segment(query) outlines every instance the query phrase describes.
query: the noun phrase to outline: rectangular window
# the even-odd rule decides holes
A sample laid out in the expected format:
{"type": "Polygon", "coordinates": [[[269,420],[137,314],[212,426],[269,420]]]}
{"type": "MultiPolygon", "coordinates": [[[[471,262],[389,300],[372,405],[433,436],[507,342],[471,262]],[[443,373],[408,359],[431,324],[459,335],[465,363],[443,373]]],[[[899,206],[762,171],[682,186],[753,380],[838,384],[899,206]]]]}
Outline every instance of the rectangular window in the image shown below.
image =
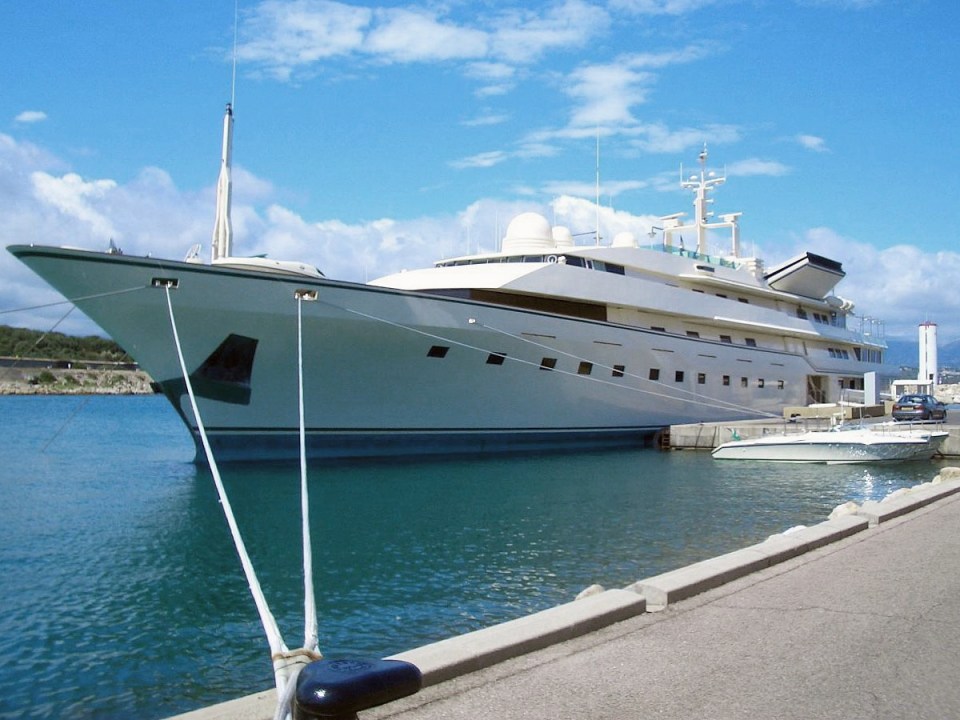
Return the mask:
{"type": "Polygon", "coordinates": [[[778,385],[778,390],[784,390],[785,386],[785,381],[781,379],[782,380],[778,380],[777,387],[778,385]]]}
{"type": "Polygon", "coordinates": [[[757,387],[760,388],[764,388],[765,386],[765,380],[761,378],[762,379],[758,379],[757,383],[757,387]]]}
{"type": "Polygon", "coordinates": [[[648,375],[648,379],[652,381],[659,381],[660,377],[660,372],[659,368],[651,368],[648,375]]]}
{"type": "Polygon", "coordinates": [[[623,377],[625,370],[625,365],[614,365],[612,372],[612,377],[623,377]]]}
{"type": "Polygon", "coordinates": [[[744,388],[748,387],[748,378],[746,377],[741,377],[740,382],[741,380],[741,387],[745,387],[744,388]]]}
{"type": "Polygon", "coordinates": [[[450,348],[448,346],[444,346],[434,345],[428,350],[427,356],[433,358],[444,358],[447,354],[450,348]]]}
{"type": "Polygon", "coordinates": [[[542,370],[553,370],[555,367],[558,359],[554,358],[545,357],[541,359],[540,368],[542,370]]]}
{"type": "Polygon", "coordinates": [[[730,384],[730,376],[728,375],[723,375],[722,380],[723,387],[724,386],[729,386],[730,384]]]}
{"type": "Polygon", "coordinates": [[[746,346],[751,347],[756,347],[757,345],[756,340],[752,338],[745,338],[745,342],[746,346]]]}
{"type": "Polygon", "coordinates": [[[695,331],[690,331],[688,330],[686,333],[687,337],[698,338],[700,337],[699,332],[695,331]]]}
{"type": "Polygon", "coordinates": [[[593,363],[586,361],[580,361],[578,368],[578,374],[583,375],[590,375],[592,371],[593,363]]]}
{"type": "Polygon", "coordinates": [[[706,382],[706,374],[704,373],[698,373],[697,379],[697,383],[701,385],[705,384],[706,382]]]}
{"type": "Polygon", "coordinates": [[[720,339],[721,343],[730,344],[732,344],[732,337],[729,335],[720,335],[720,339]]]}
{"type": "Polygon", "coordinates": [[[655,326],[651,326],[651,330],[659,332],[665,332],[665,328],[663,327],[655,326]]]}
{"type": "Polygon", "coordinates": [[[684,371],[680,370],[676,370],[678,371],[675,371],[675,382],[683,382],[684,380],[684,371]]]}
{"type": "Polygon", "coordinates": [[[505,353],[498,352],[494,352],[489,354],[486,363],[493,365],[503,365],[506,355],[505,353]]]}
{"type": "Polygon", "coordinates": [[[745,304],[749,304],[749,300],[745,298],[741,297],[738,297],[738,301],[745,304]]]}

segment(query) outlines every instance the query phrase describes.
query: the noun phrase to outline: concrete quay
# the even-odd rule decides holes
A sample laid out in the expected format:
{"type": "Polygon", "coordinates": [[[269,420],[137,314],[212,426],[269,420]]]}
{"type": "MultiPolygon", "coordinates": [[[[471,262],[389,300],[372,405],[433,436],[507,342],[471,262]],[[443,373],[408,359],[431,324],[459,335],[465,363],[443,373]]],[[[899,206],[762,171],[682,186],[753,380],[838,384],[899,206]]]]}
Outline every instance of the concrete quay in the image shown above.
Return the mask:
{"type": "MultiPolygon", "coordinates": [[[[396,655],[417,665],[424,674],[424,688],[419,694],[361,713],[362,718],[417,720],[460,718],[757,718],[960,718],[960,686],[955,676],[960,663],[960,498],[960,468],[944,468],[934,481],[894,493],[883,501],[838,507],[828,520],[811,527],[793,529],[736,552],[643,580],[623,589],[597,592],[550,610],[396,655]]],[[[274,712],[274,693],[270,691],[178,716],[179,720],[267,720],[274,712]]]]}

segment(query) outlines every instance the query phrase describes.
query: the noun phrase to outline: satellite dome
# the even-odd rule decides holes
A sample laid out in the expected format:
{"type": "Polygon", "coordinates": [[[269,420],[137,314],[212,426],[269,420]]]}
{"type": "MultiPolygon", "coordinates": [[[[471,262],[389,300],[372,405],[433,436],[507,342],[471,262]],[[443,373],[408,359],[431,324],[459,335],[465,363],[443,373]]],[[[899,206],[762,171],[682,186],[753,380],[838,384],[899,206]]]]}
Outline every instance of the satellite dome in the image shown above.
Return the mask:
{"type": "Polygon", "coordinates": [[[574,246],[574,240],[570,229],[564,226],[554,226],[552,229],[552,236],[557,248],[569,248],[574,246]]]}
{"type": "Polygon", "coordinates": [[[511,253],[540,252],[553,249],[556,247],[548,220],[538,213],[528,212],[516,216],[509,224],[503,242],[503,253],[511,253]]]}

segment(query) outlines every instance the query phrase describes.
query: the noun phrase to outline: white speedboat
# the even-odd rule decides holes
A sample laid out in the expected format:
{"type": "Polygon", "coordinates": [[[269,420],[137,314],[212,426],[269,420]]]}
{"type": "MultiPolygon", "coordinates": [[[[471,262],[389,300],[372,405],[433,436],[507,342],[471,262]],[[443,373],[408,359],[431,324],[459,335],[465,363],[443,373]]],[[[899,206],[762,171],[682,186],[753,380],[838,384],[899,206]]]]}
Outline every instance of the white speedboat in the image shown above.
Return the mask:
{"type": "Polygon", "coordinates": [[[308,263],[236,256],[231,251],[229,172],[233,115],[227,108],[212,259],[205,263],[192,251],[184,261],[27,244],[8,249],[102,327],[153,377],[199,443],[198,423],[188,402],[172,326],[174,316],[186,368],[214,451],[223,460],[294,458],[299,452],[297,337],[303,337],[305,451],[314,456],[345,457],[635,445],[670,424],[731,420],[781,413],[784,406],[836,401],[844,388],[862,388],[864,372],[884,370],[885,343],[877,324],[853,315],[853,304],[832,294],[844,274],[840,264],[809,252],[766,272],[760,259],[741,255],[738,212],[711,219],[708,195],[726,179],[707,170],[705,149],[698,170],[680,183],[695,194],[693,221],[684,222],[682,213],[663,217],[645,247],[631,234],[619,234],[608,244],[575,244],[571,231],[530,212],[511,221],[498,251],[444,260],[431,267],[387,276],[366,284],[329,279],[308,263]],[[724,250],[710,252],[708,237],[721,231],[730,238],[724,250]]]}
{"type": "Polygon", "coordinates": [[[894,432],[870,429],[866,427],[845,428],[841,426],[832,430],[802,432],[794,434],[772,434],[750,439],[730,441],[715,448],[712,452],[714,459],[809,463],[821,463],[840,464],[886,462],[931,459],[937,452],[949,433],[941,431],[916,431],[894,432]]]}

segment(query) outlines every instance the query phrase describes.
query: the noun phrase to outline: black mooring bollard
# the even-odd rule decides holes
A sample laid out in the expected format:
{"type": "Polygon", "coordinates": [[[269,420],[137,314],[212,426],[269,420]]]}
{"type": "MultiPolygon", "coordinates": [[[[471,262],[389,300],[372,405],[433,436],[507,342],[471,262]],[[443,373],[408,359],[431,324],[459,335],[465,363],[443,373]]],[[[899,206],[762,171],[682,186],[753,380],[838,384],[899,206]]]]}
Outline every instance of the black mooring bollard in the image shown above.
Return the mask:
{"type": "Polygon", "coordinates": [[[293,710],[293,720],[356,720],[358,712],[416,693],[422,686],[421,671],[414,665],[403,660],[355,659],[319,660],[306,665],[298,675],[293,710]]]}

